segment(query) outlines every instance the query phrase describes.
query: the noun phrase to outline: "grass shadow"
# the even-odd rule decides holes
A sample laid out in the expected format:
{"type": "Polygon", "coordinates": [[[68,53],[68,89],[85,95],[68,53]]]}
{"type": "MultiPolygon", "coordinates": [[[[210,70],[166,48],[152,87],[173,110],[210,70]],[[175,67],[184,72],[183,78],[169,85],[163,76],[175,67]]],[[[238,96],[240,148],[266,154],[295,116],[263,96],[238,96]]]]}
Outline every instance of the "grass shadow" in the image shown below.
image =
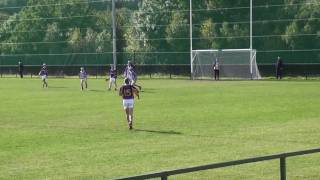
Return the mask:
{"type": "Polygon", "coordinates": [[[98,92],[107,92],[107,90],[99,90],[95,89],[91,89],[87,91],[98,92]]]}
{"type": "Polygon", "coordinates": [[[152,88],[145,88],[139,92],[146,93],[156,93],[156,90],[158,89],[152,88]]]}
{"type": "Polygon", "coordinates": [[[181,135],[184,133],[174,131],[170,130],[172,131],[168,131],[154,130],[140,129],[134,129],[134,131],[139,132],[143,132],[152,133],[161,134],[176,135],[181,135]]]}
{"type": "Polygon", "coordinates": [[[53,89],[65,89],[69,87],[57,86],[51,86],[48,88],[53,89]]]}

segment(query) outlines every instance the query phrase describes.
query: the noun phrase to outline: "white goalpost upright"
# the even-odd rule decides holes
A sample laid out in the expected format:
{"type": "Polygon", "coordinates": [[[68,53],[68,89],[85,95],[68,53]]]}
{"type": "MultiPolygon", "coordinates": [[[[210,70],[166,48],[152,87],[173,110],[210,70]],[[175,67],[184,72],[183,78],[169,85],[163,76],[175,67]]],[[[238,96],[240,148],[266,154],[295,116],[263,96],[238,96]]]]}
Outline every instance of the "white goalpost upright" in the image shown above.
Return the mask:
{"type": "Polygon", "coordinates": [[[113,66],[116,70],[117,66],[117,54],[116,50],[117,44],[116,46],[117,40],[116,42],[117,37],[116,32],[116,0],[112,0],[112,32],[113,32],[112,34],[113,53],[112,52],[113,56],[113,66]]]}
{"type": "Polygon", "coordinates": [[[213,67],[216,60],[218,60],[219,64],[220,78],[237,79],[262,79],[257,65],[256,58],[256,51],[253,47],[253,42],[252,38],[253,32],[253,27],[252,23],[253,17],[253,0],[250,0],[250,45],[249,49],[205,49],[193,50],[192,21],[192,0],[190,0],[190,51],[191,79],[209,79],[213,78],[213,74],[214,72],[213,67]]]}
{"type": "MultiPolygon", "coordinates": [[[[189,3],[190,8],[189,17],[190,18],[189,22],[190,24],[189,26],[190,30],[189,28],[190,34],[190,64],[192,64],[192,59],[194,58],[192,58],[193,42],[193,32],[192,28],[193,30],[192,25],[193,25],[192,20],[192,0],[190,0],[189,3]]],[[[193,68],[191,65],[191,80],[192,78],[193,68]]]]}
{"type": "MultiPolygon", "coordinates": [[[[253,51],[252,52],[253,48],[253,44],[252,37],[253,33],[252,35],[253,31],[253,26],[252,22],[253,18],[253,4],[252,0],[250,0],[250,47],[251,53],[250,58],[251,56],[250,64],[251,62],[250,67],[250,71],[252,75],[253,68],[252,70],[253,55],[252,53],[253,51]]],[[[256,57],[256,52],[254,56],[256,57]]],[[[260,77],[261,79],[261,76],[260,77]]]]}

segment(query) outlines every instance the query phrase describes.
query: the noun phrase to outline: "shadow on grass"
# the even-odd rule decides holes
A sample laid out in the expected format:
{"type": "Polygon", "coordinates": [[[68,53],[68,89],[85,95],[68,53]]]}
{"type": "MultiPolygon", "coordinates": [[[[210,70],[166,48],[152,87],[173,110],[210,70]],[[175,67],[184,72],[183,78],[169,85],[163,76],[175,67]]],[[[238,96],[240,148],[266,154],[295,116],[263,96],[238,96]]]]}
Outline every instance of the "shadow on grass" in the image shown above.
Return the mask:
{"type": "Polygon", "coordinates": [[[156,90],[158,89],[152,88],[145,88],[139,92],[146,93],[156,93],[156,90]]]}
{"type": "Polygon", "coordinates": [[[169,131],[155,130],[139,129],[133,129],[133,131],[140,132],[154,133],[157,134],[172,135],[180,135],[192,137],[207,138],[211,138],[215,137],[216,138],[215,136],[204,135],[190,134],[186,134],[179,132],[171,130],[169,131]]]}
{"type": "Polygon", "coordinates": [[[57,86],[49,86],[50,89],[65,89],[69,87],[57,86]]]}
{"type": "Polygon", "coordinates": [[[87,91],[98,92],[107,92],[107,90],[99,90],[95,89],[91,89],[87,91]]]}
{"type": "Polygon", "coordinates": [[[141,132],[145,132],[152,133],[161,134],[176,135],[181,135],[184,133],[173,131],[168,131],[154,130],[140,129],[134,129],[134,131],[141,132]]]}

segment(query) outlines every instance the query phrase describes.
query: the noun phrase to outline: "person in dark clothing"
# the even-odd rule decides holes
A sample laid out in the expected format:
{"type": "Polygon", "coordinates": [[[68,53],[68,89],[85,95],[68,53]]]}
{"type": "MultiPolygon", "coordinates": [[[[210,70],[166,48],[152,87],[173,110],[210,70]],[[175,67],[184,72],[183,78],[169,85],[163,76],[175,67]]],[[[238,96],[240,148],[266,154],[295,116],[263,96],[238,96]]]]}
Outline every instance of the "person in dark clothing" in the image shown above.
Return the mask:
{"type": "Polygon", "coordinates": [[[23,64],[20,60],[19,62],[18,67],[18,72],[21,78],[23,78],[24,65],[23,64]]]}
{"type": "Polygon", "coordinates": [[[214,78],[215,80],[219,80],[219,63],[217,58],[215,61],[214,67],[213,65],[214,71],[214,78]]]}
{"type": "Polygon", "coordinates": [[[282,58],[278,56],[276,64],[276,79],[277,79],[281,80],[283,76],[283,72],[284,66],[282,58]]]}

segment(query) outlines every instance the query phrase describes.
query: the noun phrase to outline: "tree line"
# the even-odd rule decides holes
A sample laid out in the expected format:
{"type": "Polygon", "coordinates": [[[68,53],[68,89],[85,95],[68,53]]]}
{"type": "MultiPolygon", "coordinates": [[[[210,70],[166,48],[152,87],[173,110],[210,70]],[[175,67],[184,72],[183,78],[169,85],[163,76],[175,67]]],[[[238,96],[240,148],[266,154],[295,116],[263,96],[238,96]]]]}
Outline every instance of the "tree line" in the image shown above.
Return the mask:
{"type": "MultiPolygon", "coordinates": [[[[38,54],[70,54],[65,56],[54,56],[52,62],[56,59],[62,63],[67,61],[72,64],[78,62],[69,60],[69,56],[86,57],[87,59],[77,63],[97,63],[99,58],[112,60],[112,16],[111,1],[87,0],[13,0],[0,2],[0,49],[2,64],[13,62],[11,55],[15,57],[38,54]],[[96,59],[85,55],[95,55],[96,59]]],[[[185,0],[116,0],[117,14],[117,49],[118,63],[124,63],[130,58],[134,58],[136,63],[147,64],[188,64],[190,55],[189,24],[189,1],[185,0]]],[[[254,1],[253,15],[253,47],[258,50],[258,62],[264,63],[273,62],[275,56],[281,55],[293,62],[320,62],[319,50],[320,22],[319,0],[268,0],[266,1],[254,1]],[[308,51],[291,51],[293,50],[310,50],[308,51]]],[[[250,10],[250,0],[207,0],[199,1],[193,0],[193,49],[238,49],[250,47],[250,10]]]]}

